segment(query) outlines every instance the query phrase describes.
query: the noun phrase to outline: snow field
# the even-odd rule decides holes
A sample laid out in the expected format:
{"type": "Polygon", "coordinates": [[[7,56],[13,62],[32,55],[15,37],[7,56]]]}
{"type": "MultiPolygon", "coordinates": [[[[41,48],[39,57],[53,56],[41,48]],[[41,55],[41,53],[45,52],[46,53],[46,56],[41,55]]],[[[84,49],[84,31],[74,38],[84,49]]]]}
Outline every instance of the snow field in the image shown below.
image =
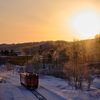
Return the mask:
{"type": "MultiPolygon", "coordinates": [[[[90,91],[85,90],[81,91],[77,89],[76,90],[72,88],[72,87],[67,84],[66,80],[60,78],[52,77],[54,76],[49,76],[39,75],[39,86],[37,90],[37,91],[45,97],[48,99],[46,100],[100,100],[100,79],[94,78],[93,84],[92,85],[90,91]]],[[[0,76],[3,76],[8,77],[6,83],[4,83],[0,84],[0,100],[38,100],[32,93],[20,84],[19,74],[16,70],[14,71],[8,71],[0,72],[0,76]]],[[[3,68],[0,67],[2,70],[5,69],[5,66],[1,67],[3,68]]]]}

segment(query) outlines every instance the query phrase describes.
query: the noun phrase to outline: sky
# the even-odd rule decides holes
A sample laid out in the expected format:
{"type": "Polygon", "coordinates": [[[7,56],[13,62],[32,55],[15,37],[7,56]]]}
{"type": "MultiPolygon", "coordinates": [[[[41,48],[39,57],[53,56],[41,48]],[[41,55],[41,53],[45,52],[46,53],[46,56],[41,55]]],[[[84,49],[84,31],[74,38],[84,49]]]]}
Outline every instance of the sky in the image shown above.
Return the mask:
{"type": "Polygon", "coordinates": [[[91,38],[91,37],[96,35],[96,34],[100,33],[100,0],[0,0],[0,44],[5,43],[17,43],[32,42],[36,42],[54,40],[52,41],[60,40],[71,41],[74,39],[82,39],[91,38]]]}

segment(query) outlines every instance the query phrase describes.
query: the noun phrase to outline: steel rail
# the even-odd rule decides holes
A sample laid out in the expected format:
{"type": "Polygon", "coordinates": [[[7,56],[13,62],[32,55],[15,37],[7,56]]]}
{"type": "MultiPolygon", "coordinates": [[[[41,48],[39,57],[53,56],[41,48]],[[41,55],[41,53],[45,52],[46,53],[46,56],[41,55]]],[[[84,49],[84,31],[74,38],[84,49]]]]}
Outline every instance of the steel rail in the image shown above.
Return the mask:
{"type": "Polygon", "coordinates": [[[45,97],[35,90],[31,90],[30,88],[31,93],[32,93],[40,100],[47,100],[45,97]]]}

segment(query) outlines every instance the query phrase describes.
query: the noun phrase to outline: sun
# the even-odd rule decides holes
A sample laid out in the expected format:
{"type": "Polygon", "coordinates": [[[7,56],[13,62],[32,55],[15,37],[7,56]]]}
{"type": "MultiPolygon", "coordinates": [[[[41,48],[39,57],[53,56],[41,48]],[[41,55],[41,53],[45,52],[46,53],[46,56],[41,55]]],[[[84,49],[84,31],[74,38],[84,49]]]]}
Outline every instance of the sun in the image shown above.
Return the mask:
{"type": "Polygon", "coordinates": [[[78,14],[75,16],[74,17],[71,21],[71,27],[73,28],[74,32],[75,32],[83,38],[89,38],[93,37],[100,32],[100,16],[96,13],[92,11],[85,11],[83,12],[82,12],[78,14]]]}

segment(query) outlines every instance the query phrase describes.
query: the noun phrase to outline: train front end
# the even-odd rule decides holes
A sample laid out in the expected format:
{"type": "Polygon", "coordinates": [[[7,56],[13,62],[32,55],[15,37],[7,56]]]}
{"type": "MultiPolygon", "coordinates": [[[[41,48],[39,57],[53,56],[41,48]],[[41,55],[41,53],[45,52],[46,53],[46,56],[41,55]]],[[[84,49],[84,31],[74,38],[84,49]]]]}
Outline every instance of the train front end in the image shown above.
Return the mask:
{"type": "Polygon", "coordinates": [[[23,84],[28,88],[33,88],[37,89],[39,84],[39,78],[38,74],[27,72],[23,73],[20,74],[20,78],[21,84],[23,84]],[[23,76],[25,77],[22,77],[23,76]],[[24,80],[24,81],[23,82],[23,80],[24,80]]]}

